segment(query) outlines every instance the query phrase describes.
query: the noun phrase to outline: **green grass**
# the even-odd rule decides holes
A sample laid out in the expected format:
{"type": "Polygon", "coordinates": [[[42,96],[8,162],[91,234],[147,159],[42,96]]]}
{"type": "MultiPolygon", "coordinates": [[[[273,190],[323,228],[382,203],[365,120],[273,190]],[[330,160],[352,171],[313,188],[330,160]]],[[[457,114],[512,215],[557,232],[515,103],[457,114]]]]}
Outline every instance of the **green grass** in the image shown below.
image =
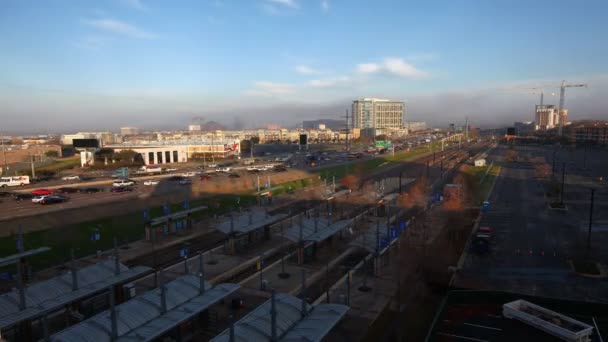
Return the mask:
{"type": "Polygon", "coordinates": [[[430,146],[420,146],[408,151],[404,151],[396,152],[394,156],[389,152],[376,158],[361,161],[357,161],[343,165],[339,165],[321,169],[317,171],[321,178],[325,178],[329,179],[334,176],[336,177],[336,181],[338,181],[345,176],[352,173],[369,174],[381,166],[390,166],[395,164],[393,163],[410,161],[423,156],[430,155],[434,152],[439,152],[441,147],[441,143],[434,143],[430,146]]]}
{"type": "MultiPolygon", "coordinates": [[[[56,173],[76,167],[80,166],[80,158],[69,158],[67,159],[58,159],[52,164],[36,168],[36,172],[39,174],[44,173],[56,173]]],[[[31,175],[31,170],[24,170],[29,174],[31,175]]]]}
{"type": "Polygon", "coordinates": [[[465,174],[470,180],[470,183],[473,188],[473,199],[476,203],[480,203],[487,199],[490,193],[489,193],[495,179],[498,175],[500,171],[500,166],[496,165],[492,165],[485,168],[475,167],[469,169],[465,174]]]}

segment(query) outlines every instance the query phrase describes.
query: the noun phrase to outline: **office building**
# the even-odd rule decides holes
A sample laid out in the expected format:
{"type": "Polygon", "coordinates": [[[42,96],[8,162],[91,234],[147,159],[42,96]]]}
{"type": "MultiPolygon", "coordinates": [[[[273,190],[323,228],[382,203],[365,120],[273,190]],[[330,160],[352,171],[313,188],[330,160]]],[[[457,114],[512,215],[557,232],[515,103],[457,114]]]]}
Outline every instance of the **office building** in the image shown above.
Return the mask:
{"type": "Polygon", "coordinates": [[[353,101],[352,107],[353,121],[354,127],[363,129],[370,128],[380,129],[391,128],[403,128],[405,109],[405,102],[397,102],[383,99],[369,98],[364,98],[362,99],[353,101]]]}
{"type": "Polygon", "coordinates": [[[537,105],[535,113],[536,130],[547,130],[552,129],[556,127],[559,119],[557,113],[557,109],[555,105],[537,105]]]}
{"type": "Polygon", "coordinates": [[[122,136],[135,135],[139,134],[139,129],[135,127],[121,127],[120,130],[122,136]]]}

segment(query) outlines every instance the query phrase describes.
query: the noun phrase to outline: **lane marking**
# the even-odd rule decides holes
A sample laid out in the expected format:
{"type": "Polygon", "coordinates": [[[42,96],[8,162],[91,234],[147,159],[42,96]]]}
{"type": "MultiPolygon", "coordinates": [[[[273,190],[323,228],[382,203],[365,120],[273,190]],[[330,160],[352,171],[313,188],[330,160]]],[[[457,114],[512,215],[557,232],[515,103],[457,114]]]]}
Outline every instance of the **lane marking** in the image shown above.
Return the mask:
{"type": "Polygon", "coordinates": [[[492,327],[481,325],[474,324],[468,323],[463,323],[464,325],[468,325],[470,326],[482,328],[494,330],[498,331],[502,331],[502,329],[498,328],[492,327]]]}
{"type": "Polygon", "coordinates": [[[456,338],[473,341],[482,342],[489,342],[489,340],[485,340],[479,339],[463,336],[456,335],[439,332],[438,334],[441,335],[456,338]]]}

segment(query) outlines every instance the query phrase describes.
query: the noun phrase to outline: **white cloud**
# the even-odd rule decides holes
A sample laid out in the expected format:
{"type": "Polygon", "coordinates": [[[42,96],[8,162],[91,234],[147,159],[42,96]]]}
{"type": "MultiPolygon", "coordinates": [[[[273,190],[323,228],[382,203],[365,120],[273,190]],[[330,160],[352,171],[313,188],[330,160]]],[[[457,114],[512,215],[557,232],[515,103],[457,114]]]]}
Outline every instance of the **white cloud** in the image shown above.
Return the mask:
{"type": "Polygon", "coordinates": [[[295,67],[295,71],[298,73],[305,75],[321,74],[319,73],[321,72],[305,65],[299,65],[295,67]]]}
{"type": "Polygon", "coordinates": [[[358,64],[357,67],[357,72],[362,74],[373,73],[379,71],[381,67],[378,64],[374,63],[366,63],[362,64],[358,64]]]}
{"type": "Polygon", "coordinates": [[[268,2],[276,4],[293,8],[298,8],[298,3],[294,0],[267,0],[268,2]]]}
{"type": "Polygon", "coordinates": [[[296,89],[295,85],[284,83],[279,83],[264,81],[258,81],[253,83],[253,88],[246,91],[245,95],[262,96],[285,95],[294,93],[296,89]]]}
{"type": "Polygon", "coordinates": [[[159,38],[159,35],[146,31],[135,26],[122,21],[117,20],[109,18],[100,19],[90,20],[85,21],[86,24],[93,27],[110,33],[127,36],[132,38],[143,39],[154,39],[159,38]]]}
{"type": "Polygon", "coordinates": [[[307,84],[312,87],[319,88],[323,88],[330,87],[342,84],[351,80],[350,77],[344,76],[339,77],[330,78],[322,79],[318,79],[310,80],[307,84]]]}
{"type": "Polygon", "coordinates": [[[426,77],[427,73],[414,67],[413,65],[407,62],[400,58],[386,58],[384,64],[384,68],[389,72],[396,75],[403,77],[411,78],[415,78],[426,77]]]}
{"type": "Polygon", "coordinates": [[[141,0],[124,0],[122,1],[128,5],[128,6],[133,8],[136,9],[141,10],[145,9],[145,7],[141,0]]]}
{"type": "Polygon", "coordinates": [[[322,0],[320,4],[320,5],[322,12],[326,13],[328,12],[330,7],[329,0],[322,0]]]}
{"type": "Polygon", "coordinates": [[[415,67],[413,64],[407,62],[401,58],[389,58],[385,58],[382,63],[372,63],[358,64],[356,69],[359,74],[369,74],[383,71],[387,73],[406,78],[423,78],[428,76],[428,73],[415,67]]]}

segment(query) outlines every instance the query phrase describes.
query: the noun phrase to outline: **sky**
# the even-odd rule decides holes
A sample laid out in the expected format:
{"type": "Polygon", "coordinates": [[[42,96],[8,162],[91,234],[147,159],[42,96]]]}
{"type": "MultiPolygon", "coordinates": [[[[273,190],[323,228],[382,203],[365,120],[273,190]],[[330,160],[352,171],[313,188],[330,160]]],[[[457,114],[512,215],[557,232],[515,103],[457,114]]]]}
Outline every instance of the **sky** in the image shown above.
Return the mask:
{"type": "Polygon", "coordinates": [[[608,118],[608,86],[607,1],[517,0],[472,1],[342,0],[97,0],[4,0],[0,4],[0,133],[19,131],[54,132],[115,129],[124,126],[158,129],[185,128],[194,116],[217,121],[230,127],[236,121],[255,128],[271,123],[293,126],[304,119],[341,118],[355,98],[380,97],[407,102],[406,120],[425,120],[436,126],[465,121],[466,116],[474,126],[494,127],[520,120],[532,120],[540,89],[544,88],[546,103],[558,103],[557,87],[563,79],[572,84],[587,83],[589,88],[568,88],[565,106],[570,110],[570,119],[608,118]]]}

